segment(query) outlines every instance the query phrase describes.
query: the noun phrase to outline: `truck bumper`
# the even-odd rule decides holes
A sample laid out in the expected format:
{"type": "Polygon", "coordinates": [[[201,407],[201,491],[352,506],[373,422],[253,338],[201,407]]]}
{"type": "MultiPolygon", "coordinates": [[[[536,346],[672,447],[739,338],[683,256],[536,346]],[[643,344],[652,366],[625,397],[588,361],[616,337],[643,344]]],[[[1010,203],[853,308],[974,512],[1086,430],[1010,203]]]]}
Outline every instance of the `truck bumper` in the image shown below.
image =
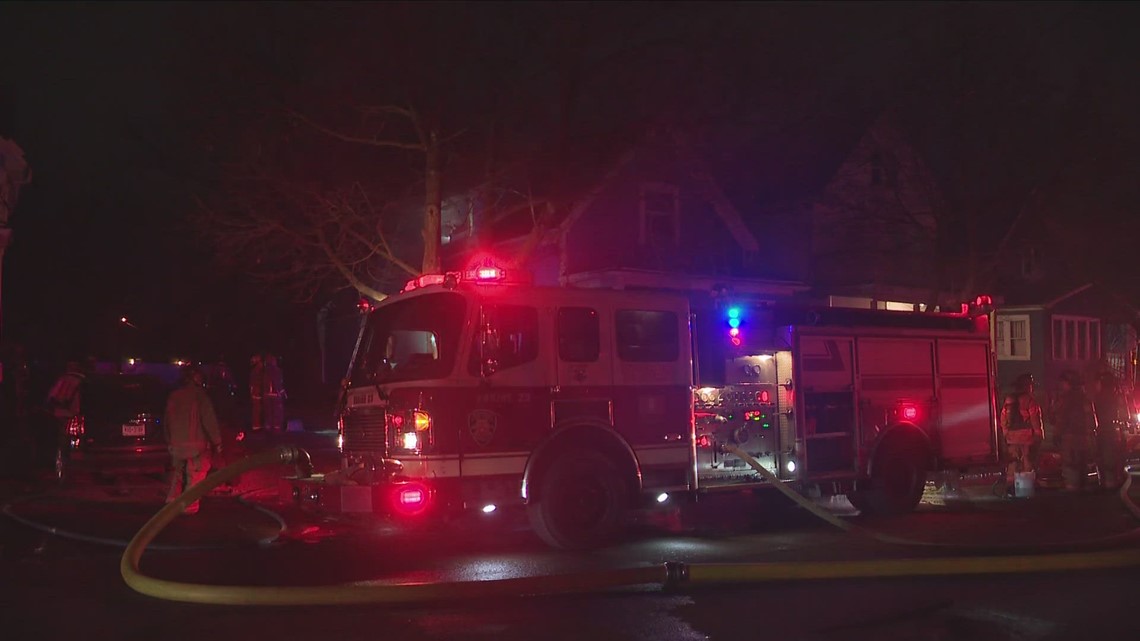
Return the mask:
{"type": "Polygon", "coordinates": [[[282,499],[308,510],[328,514],[371,514],[376,516],[398,518],[417,517],[439,511],[437,507],[438,497],[434,488],[418,481],[391,481],[370,485],[353,484],[332,482],[323,475],[314,475],[310,477],[285,477],[280,480],[279,495],[282,499]]]}
{"type": "Polygon", "coordinates": [[[282,498],[304,508],[327,513],[371,513],[375,511],[375,507],[381,504],[379,500],[382,486],[334,484],[326,483],[323,477],[316,476],[309,478],[286,477],[280,480],[279,494],[282,498]]]}

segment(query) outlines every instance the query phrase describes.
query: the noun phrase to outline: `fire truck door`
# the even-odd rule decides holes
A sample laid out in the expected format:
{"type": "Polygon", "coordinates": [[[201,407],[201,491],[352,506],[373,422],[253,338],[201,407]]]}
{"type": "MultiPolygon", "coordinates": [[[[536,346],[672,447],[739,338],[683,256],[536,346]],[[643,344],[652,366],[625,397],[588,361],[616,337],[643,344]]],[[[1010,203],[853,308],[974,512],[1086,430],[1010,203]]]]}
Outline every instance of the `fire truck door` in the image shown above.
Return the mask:
{"type": "Polygon", "coordinates": [[[603,319],[603,310],[589,306],[565,306],[555,309],[555,327],[557,355],[556,387],[557,391],[552,399],[552,410],[555,425],[570,419],[591,419],[612,425],[612,403],[613,375],[610,359],[612,353],[610,332],[603,331],[608,324],[603,319]]]}
{"type": "MultiPolygon", "coordinates": [[[[550,394],[554,381],[549,342],[541,339],[549,335],[551,323],[547,311],[521,301],[500,301],[484,305],[480,311],[481,320],[474,334],[467,367],[470,375],[480,381],[469,391],[473,395],[470,403],[455,403],[466,415],[456,421],[459,433],[460,470],[464,477],[504,477],[521,474],[529,454],[548,434],[550,421],[550,394]],[[491,369],[486,366],[488,359],[495,364],[491,369]],[[493,340],[486,339],[485,335],[494,336],[493,340]]],[[[448,392],[459,394],[459,388],[448,392]]]]}
{"type": "Polygon", "coordinates": [[[854,398],[853,339],[849,337],[800,335],[796,351],[803,412],[801,455],[805,474],[814,476],[853,471],[856,467],[856,422],[854,398]]]}

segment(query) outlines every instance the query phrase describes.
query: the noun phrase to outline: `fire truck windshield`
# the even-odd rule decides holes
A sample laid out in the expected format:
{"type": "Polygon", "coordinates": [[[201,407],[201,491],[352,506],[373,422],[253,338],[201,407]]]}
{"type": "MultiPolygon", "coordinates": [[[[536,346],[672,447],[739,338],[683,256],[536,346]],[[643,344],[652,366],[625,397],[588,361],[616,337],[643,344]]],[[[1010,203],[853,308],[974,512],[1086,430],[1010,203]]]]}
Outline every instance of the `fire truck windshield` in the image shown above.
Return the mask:
{"type": "Polygon", "coordinates": [[[446,377],[455,366],[467,305],[464,296],[451,292],[440,292],[397,301],[380,307],[370,315],[353,371],[351,385],[355,386],[446,377]]]}

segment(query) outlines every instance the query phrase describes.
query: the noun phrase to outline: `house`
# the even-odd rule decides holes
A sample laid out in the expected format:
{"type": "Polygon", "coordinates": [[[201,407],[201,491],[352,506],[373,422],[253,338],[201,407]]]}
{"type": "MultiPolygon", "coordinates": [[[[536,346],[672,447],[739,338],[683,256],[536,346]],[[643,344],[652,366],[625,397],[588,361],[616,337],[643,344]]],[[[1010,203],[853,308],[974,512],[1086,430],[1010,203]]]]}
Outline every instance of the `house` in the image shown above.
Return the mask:
{"type": "MultiPolygon", "coordinates": [[[[728,165],[726,169],[734,199],[757,214],[751,218],[753,230],[798,230],[799,248],[808,259],[804,279],[812,284],[815,298],[835,306],[904,310],[924,310],[929,306],[949,305],[956,308],[960,297],[947,292],[939,264],[940,220],[945,218],[946,202],[931,171],[921,155],[908,141],[890,112],[880,114],[861,130],[845,122],[810,135],[796,134],[764,140],[763,147],[784,150],[774,159],[755,148],[747,156],[760,159],[752,177],[742,177],[728,165]],[[757,180],[770,185],[757,188],[757,180]]],[[[735,160],[734,166],[747,165],[735,160]]]]}
{"type": "Polygon", "coordinates": [[[580,177],[576,197],[559,208],[561,212],[543,214],[546,202],[516,204],[513,211],[485,216],[489,229],[482,236],[452,237],[444,250],[448,268],[460,268],[488,250],[498,257],[518,257],[539,284],[669,290],[690,293],[697,300],[715,295],[731,295],[739,299],[777,300],[807,293],[798,262],[781,258],[794,253],[780,234],[756,235],[726,196],[704,161],[686,145],[659,137],[617,154],[600,164],[588,179],[580,177]],[[547,218],[536,226],[535,219],[545,214],[547,218]]]}
{"type": "Polygon", "coordinates": [[[1140,320],[1140,310],[1105,284],[1093,281],[1069,248],[1073,247],[1073,232],[1055,221],[1034,219],[1017,225],[998,263],[997,291],[999,304],[995,313],[994,338],[999,384],[1006,390],[1021,373],[1032,373],[1043,390],[1053,389],[1063,370],[1074,370],[1087,378],[1103,371],[1111,371],[1129,388],[1134,387],[1136,375],[1137,324],[1140,320]]]}

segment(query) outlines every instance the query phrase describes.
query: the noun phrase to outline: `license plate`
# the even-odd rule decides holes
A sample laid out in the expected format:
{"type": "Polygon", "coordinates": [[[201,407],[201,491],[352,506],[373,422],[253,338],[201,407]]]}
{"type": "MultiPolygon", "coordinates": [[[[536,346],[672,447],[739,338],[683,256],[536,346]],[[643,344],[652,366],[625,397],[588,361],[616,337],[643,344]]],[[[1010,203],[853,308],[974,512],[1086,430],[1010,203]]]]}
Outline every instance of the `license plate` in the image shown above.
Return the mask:
{"type": "Polygon", "coordinates": [[[138,437],[145,436],[145,424],[138,425],[132,424],[122,424],[122,435],[127,436],[138,437]]]}

